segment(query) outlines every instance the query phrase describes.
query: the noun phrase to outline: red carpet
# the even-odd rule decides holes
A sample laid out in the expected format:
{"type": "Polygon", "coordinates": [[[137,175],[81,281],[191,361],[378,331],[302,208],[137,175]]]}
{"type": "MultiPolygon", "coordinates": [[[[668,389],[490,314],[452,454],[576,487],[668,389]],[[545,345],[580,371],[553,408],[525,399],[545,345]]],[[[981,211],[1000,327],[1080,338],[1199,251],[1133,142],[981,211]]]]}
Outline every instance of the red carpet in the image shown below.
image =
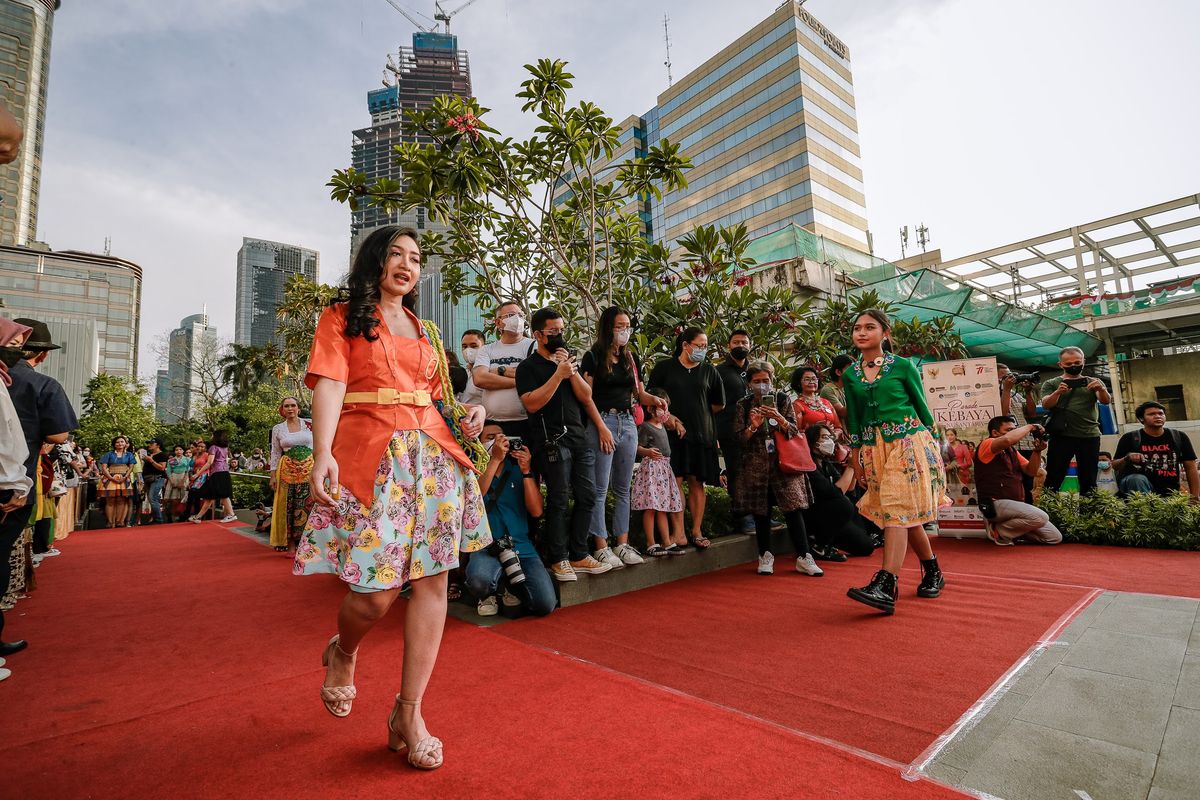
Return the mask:
{"type": "MultiPolygon", "coordinates": [[[[410,770],[384,748],[384,725],[400,664],[402,618],[398,608],[364,644],[358,678],[360,695],[351,718],[337,721],[318,703],[319,655],[343,590],[334,580],[292,578],[288,559],[212,525],[74,533],[39,570],[40,589],[8,615],[8,636],[29,638],[32,647],[9,660],[15,674],[1,685],[0,748],[5,796],[28,798],[322,798],[356,796],[500,797],[627,797],[952,798],[964,796],[931,782],[903,782],[896,769],[792,734],[770,724],[451,620],[426,704],[430,727],[447,742],[447,767],[430,774],[410,770]]],[[[841,677],[809,671],[814,652],[864,654],[826,636],[838,632],[835,617],[849,631],[869,631],[877,643],[868,668],[873,684],[842,696],[840,704],[869,707],[877,685],[912,685],[918,701],[887,713],[921,723],[890,722],[890,729],[905,743],[926,737],[933,715],[919,706],[930,701],[941,716],[951,713],[937,680],[977,686],[980,665],[1000,664],[1001,655],[978,652],[979,663],[954,655],[963,675],[932,664],[904,677],[917,641],[901,641],[936,617],[913,601],[891,622],[851,613],[831,595],[851,569],[821,585],[786,574],[738,594],[740,576],[727,573],[553,615],[544,621],[503,625],[525,636],[575,626],[591,614],[604,634],[638,634],[653,647],[638,663],[653,683],[702,683],[700,696],[716,692],[711,676],[724,673],[742,695],[803,729],[839,715],[813,702],[794,718],[796,686],[824,688],[841,677]],[[717,626],[737,622],[723,640],[717,626]],[[724,655],[724,667],[700,644],[724,655]]],[[[1024,650],[1050,605],[1069,605],[1070,592],[1056,588],[1027,599],[1022,588],[993,610],[993,625],[1017,625],[1015,637],[979,631],[977,646],[1024,650]]],[[[941,614],[969,612],[977,622],[997,597],[964,580],[941,614]]],[[[954,643],[966,635],[962,622],[938,625],[954,643]]],[[[946,657],[941,641],[930,662],[946,657]]],[[[971,694],[956,685],[954,698],[971,694]]]]}
{"type": "Polygon", "coordinates": [[[957,563],[947,554],[948,587],[940,600],[922,600],[913,596],[920,576],[915,569],[903,571],[897,614],[889,618],[845,598],[847,587],[864,584],[878,565],[874,559],[825,566],[826,576],[814,579],[794,572],[790,557],[777,559],[775,576],[759,576],[750,564],[559,611],[544,620],[521,620],[495,629],[501,634],[577,657],[796,729],[903,762],[912,761],[1002,675],[1049,627],[1088,593],[1080,588],[996,581],[954,575],[957,563]]]}

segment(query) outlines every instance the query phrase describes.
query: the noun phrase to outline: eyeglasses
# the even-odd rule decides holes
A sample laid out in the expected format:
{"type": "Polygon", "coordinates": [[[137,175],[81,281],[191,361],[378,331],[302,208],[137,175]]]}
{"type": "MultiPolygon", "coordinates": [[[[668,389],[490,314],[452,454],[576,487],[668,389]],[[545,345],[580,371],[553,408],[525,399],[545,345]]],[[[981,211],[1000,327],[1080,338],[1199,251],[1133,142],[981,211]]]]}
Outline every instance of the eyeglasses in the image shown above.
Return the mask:
{"type": "Polygon", "coordinates": [[[632,326],[617,326],[613,328],[614,333],[618,333],[633,330],[632,326]]]}
{"type": "Polygon", "coordinates": [[[564,335],[566,329],[564,327],[556,330],[545,329],[541,332],[548,337],[559,335],[564,335]]]}
{"type": "Polygon", "coordinates": [[[513,317],[517,317],[523,319],[526,317],[522,312],[514,311],[503,315],[499,317],[502,321],[513,317]]]}

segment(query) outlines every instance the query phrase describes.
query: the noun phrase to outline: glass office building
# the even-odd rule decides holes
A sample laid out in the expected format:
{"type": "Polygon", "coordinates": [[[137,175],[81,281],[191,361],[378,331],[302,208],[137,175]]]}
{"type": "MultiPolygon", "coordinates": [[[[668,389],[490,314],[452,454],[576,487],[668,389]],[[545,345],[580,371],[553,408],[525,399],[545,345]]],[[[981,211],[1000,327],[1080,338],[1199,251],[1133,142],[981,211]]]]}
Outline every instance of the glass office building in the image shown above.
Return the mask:
{"type": "Polygon", "coordinates": [[[100,372],[130,378],[137,376],[142,269],[137,264],[115,257],[70,251],[54,252],[47,249],[0,246],[0,314],[12,318],[27,317],[47,322],[54,341],[63,348],[53,352],[38,370],[57,379],[64,387],[77,411],[88,381],[100,372]]]}
{"type": "Polygon", "coordinates": [[[673,244],[697,225],[733,226],[744,223],[752,239],[794,224],[850,247],[868,250],[866,213],[849,48],[797,3],[787,2],[772,15],[658,96],[658,104],[645,114],[624,120],[619,160],[665,138],[677,144],[692,161],[687,188],[665,194],[661,201],[644,201],[638,209],[652,241],[673,244]]]}
{"type": "Polygon", "coordinates": [[[217,345],[217,329],[209,324],[208,315],[204,312],[183,318],[179,327],[173,330],[168,337],[168,349],[167,368],[158,370],[155,391],[156,417],[160,422],[172,423],[194,418],[203,411],[204,399],[203,390],[204,370],[213,368],[217,345]]]}
{"type": "Polygon", "coordinates": [[[0,244],[24,246],[36,240],[44,123],[48,82],[53,17],[61,0],[0,0],[0,81],[3,85],[3,101],[24,130],[24,137],[17,160],[0,168],[0,244]]]}
{"type": "Polygon", "coordinates": [[[266,240],[244,237],[242,246],[238,252],[235,307],[235,343],[261,347],[276,339],[278,324],[276,309],[284,299],[286,284],[293,275],[300,274],[313,281],[318,281],[319,263],[319,252],[304,247],[266,240]]]}

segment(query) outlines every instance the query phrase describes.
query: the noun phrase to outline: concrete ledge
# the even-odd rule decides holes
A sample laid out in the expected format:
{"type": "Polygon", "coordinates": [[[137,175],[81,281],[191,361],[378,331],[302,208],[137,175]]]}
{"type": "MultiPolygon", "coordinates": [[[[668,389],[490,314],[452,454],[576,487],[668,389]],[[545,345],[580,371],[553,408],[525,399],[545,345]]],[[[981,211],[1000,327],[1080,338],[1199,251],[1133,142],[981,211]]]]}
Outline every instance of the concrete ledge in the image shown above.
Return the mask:
{"type": "MultiPolygon", "coordinates": [[[[709,572],[743,564],[749,564],[757,560],[756,538],[752,535],[733,535],[710,539],[713,544],[704,552],[690,548],[685,556],[646,557],[646,564],[626,567],[599,575],[578,574],[578,581],[557,583],[561,607],[577,605],[709,572]]],[[[790,553],[792,548],[781,528],[777,529],[772,538],[772,552],[777,555],[790,553]]]]}

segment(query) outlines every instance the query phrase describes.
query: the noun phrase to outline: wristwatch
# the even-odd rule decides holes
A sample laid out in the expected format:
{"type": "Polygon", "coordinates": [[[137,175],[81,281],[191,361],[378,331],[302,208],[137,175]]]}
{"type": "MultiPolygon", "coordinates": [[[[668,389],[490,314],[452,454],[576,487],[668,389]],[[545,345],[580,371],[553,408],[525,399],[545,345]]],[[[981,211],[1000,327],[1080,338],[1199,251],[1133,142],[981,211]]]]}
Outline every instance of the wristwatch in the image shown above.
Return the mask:
{"type": "Polygon", "coordinates": [[[532,479],[536,478],[536,475],[531,473],[523,473],[522,476],[525,479],[532,479]]]}
{"type": "Polygon", "coordinates": [[[499,366],[497,369],[497,375],[504,377],[507,371],[505,366],[499,366]]]}

